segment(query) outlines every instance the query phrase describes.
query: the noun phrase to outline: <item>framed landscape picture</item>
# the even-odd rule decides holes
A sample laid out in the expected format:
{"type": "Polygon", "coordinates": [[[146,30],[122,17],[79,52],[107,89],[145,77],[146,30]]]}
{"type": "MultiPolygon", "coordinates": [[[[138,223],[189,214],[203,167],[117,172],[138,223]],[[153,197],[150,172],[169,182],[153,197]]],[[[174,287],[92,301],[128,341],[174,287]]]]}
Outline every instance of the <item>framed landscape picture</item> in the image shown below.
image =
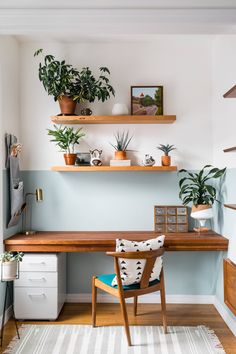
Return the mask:
{"type": "Polygon", "coordinates": [[[163,86],[131,86],[131,115],[146,115],[148,116],[163,115],[163,86]]]}

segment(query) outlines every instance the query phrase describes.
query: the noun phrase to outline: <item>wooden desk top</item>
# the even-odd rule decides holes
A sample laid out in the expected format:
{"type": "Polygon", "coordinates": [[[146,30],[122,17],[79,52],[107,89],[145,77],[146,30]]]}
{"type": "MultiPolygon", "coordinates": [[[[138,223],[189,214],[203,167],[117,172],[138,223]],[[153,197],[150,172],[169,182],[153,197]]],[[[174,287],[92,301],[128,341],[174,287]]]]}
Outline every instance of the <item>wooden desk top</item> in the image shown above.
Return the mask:
{"type": "MultiPolygon", "coordinates": [[[[40,252],[103,252],[115,250],[115,242],[116,238],[122,238],[139,241],[150,239],[160,235],[159,233],[152,231],[87,231],[69,232],[56,231],[52,232],[39,232],[33,235],[17,234],[9,238],[4,241],[5,247],[7,251],[40,252]]],[[[199,234],[195,232],[181,233],[172,233],[166,234],[165,247],[167,251],[226,251],[228,248],[228,239],[212,231],[207,231],[209,232],[199,234]]]]}

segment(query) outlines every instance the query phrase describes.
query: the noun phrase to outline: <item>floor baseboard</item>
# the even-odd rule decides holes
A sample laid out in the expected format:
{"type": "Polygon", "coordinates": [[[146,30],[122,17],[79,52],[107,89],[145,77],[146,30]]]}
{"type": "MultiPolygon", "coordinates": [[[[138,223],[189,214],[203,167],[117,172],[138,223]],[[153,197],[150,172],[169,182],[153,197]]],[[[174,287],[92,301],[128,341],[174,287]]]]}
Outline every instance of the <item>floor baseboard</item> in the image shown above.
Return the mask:
{"type": "Polygon", "coordinates": [[[221,316],[222,318],[230,329],[234,335],[235,337],[236,335],[236,320],[233,319],[230,315],[229,310],[215,297],[214,305],[217,310],[221,316]]]}

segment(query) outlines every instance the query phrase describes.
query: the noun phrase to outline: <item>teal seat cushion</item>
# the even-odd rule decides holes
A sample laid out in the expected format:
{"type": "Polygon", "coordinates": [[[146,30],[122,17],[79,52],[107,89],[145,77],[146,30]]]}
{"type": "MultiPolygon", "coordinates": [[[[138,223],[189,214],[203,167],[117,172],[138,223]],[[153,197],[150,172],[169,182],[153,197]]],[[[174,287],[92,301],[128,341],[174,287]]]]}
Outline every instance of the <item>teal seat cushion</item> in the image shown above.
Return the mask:
{"type": "MultiPolygon", "coordinates": [[[[118,286],[113,286],[111,285],[114,278],[116,274],[106,274],[98,276],[97,275],[97,279],[98,279],[105,284],[113,288],[118,288],[118,286]]],[[[127,285],[123,285],[123,289],[126,290],[131,290],[140,289],[140,285],[139,283],[137,284],[127,285]]],[[[151,286],[155,285],[159,283],[159,280],[155,280],[151,282],[150,281],[149,286],[151,286]]]]}

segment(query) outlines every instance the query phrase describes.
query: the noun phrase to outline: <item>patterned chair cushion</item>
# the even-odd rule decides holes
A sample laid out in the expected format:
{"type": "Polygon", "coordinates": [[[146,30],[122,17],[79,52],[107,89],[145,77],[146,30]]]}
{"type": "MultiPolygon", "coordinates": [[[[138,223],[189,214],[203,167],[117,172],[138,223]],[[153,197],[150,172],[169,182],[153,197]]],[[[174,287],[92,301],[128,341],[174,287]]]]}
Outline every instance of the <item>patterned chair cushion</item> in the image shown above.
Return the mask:
{"type": "MultiPolygon", "coordinates": [[[[122,285],[126,285],[137,284],[140,282],[145,264],[147,260],[139,259],[120,259],[119,260],[122,285]]],[[[122,239],[116,239],[116,252],[134,252],[143,251],[156,250],[164,246],[164,242],[165,236],[163,235],[156,238],[145,241],[138,242],[122,239]]],[[[151,282],[159,278],[162,267],[162,257],[158,257],[154,265],[149,281],[151,282]]],[[[116,275],[112,282],[112,286],[116,286],[117,282],[116,275]]]]}

